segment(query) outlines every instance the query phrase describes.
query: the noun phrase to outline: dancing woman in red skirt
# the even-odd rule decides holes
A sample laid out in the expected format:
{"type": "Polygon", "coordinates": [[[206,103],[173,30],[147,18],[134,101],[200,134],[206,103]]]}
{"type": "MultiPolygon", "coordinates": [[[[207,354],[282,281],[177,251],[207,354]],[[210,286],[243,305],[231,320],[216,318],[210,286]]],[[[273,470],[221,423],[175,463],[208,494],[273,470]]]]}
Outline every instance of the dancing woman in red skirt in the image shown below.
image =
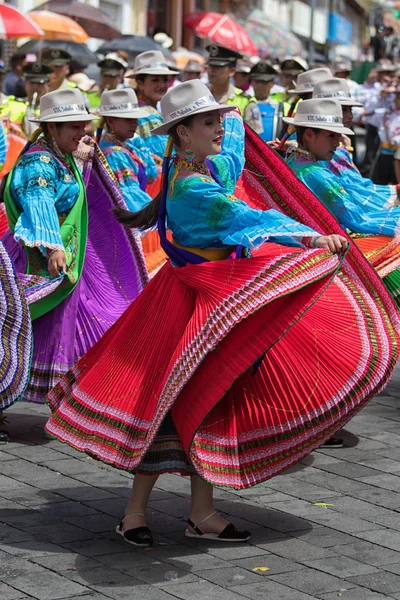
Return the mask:
{"type": "Polygon", "coordinates": [[[130,226],[146,229],[157,223],[163,247],[170,259],[124,314],[48,395],[53,413],[46,427],[49,434],[115,467],[135,473],[132,495],[117,531],[132,545],[151,546],[152,538],[144,516],[150,494],[158,476],[169,471],[191,476],[192,503],[186,536],[224,541],[246,541],[251,533],[239,530],[213,511],[213,485],[243,489],[264,481],[305,457],[338,430],[387,382],[397,358],[399,321],[395,308],[383,285],[362,256],[360,264],[345,260],[349,242],[339,234],[325,235],[322,221],[320,233],[276,210],[257,210],[232,195],[244,164],[244,132],[241,117],[228,106],[218,105],[201,81],[188,81],[170,90],[161,102],[164,124],[154,131],[171,137],[164,163],[165,193],[138,213],[120,213],[120,219],[130,226]],[[172,244],[166,237],[166,220],[173,235],[172,244]],[[168,158],[173,142],[177,154],[168,158]]]}

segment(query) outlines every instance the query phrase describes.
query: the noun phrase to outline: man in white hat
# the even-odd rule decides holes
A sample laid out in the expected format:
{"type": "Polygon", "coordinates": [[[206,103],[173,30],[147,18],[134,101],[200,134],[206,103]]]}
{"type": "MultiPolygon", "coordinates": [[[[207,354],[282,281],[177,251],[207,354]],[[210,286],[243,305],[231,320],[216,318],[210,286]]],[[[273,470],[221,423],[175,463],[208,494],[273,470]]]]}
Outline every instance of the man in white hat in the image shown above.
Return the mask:
{"type": "MultiPolygon", "coordinates": [[[[343,136],[340,146],[336,151],[331,161],[327,162],[326,165],[335,175],[341,178],[344,187],[349,193],[353,190],[365,197],[366,203],[373,201],[382,206],[388,206],[397,204],[398,200],[398,188],[394,185],[375,185],[371,180],[362,176],[353,161],[348,145],[349,140],[347,136],[343,136]]],[[[313,98],[334,98],[341,104],[343,113],[343,123],[345,127],[351,127],[353,116],[352,108],[362,106],[351,97],[349,85],[345,79],[336,78],[332,78],[316,84],[313,94],[313,98]]]]}
{"type": "Polygon", "coordinates": [[[101,103],[97,112],[105,120],[106,130],[101,138],[99,144],[118,182],[129,210],[136,213],[152,200],[146,190],[148,172],[153,179],[157,176],[157,167],[149,152],[143,152],[140,144],[135,144],[135,134],[139,118],[147,117],[147,110],[139,107],[136,94],[132,88],[104,91],[101,96],[101,103]]]}
{"type": "Polygon", "coordinates": [[[164,122],[158,108],[158,104],[168,90],[171,75],[178,75],[180,71],[170,70],[163,55],[160,51],[149,51],[140,54],[136,57],[134,65],[134,73],[128,76],[129,79],[135,79],[139,105],[146,108],[147,113],[146,117],[139,118],[137,132],[145,142],[150,151],[161,160],[164,154],[167,141],[166,136],[152,136],[151,131],[164,122]]]}

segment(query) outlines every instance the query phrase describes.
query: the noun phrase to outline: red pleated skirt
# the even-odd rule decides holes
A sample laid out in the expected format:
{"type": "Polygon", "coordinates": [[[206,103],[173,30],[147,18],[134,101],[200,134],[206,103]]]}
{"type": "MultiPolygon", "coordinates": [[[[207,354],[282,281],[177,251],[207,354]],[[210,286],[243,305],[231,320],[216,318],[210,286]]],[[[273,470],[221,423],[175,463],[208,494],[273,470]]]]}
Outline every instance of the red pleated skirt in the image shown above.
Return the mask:
{"type": "Polygon", "coordinates": [[[118,468],[134,472],[153,444],[162,423],[170,411],[186,457],[197,473],[212,484],[242,489],[266,480],[304,457],[346,423],[387,381],[397,360],[397,335],[389,317],[362,286],[339,274],[340,258],[322,250],[301,250],[267,243],[250,259],[226,260],[174,268],[168,262],[155,276],[139,297],[97,344],[86,354],[48,395],[52,415],[46,427],[49,434],[118,468]]]}

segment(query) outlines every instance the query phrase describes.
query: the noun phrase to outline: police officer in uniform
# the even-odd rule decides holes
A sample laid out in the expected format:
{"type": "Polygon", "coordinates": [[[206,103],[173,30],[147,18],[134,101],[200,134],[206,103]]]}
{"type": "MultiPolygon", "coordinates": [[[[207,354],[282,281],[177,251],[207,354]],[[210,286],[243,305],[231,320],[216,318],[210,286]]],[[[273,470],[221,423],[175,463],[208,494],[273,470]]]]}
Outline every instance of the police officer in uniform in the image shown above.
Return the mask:
{"type": "Polygon", "coordinates": [[[278,70],[268,62],[264,60],[260,60],[257,64],[252,67],[250,73],[250,80],[254,90],[254,96],[258,102],[273,102],[270,96],[271,89],[273,88],[275,80],[278,74],[278,70]]]}
{"type": "Polygon", "coordinates": [[[28,138],[38,126],[28,120],[39,113],[40,98],[49,91],[50,77],[53,70],[49,66],[36,62],[34,63],[26,63],[23,68],[23,73],[25,82],[26,98],[16,98],[13,96],[9,96],[6,103],[2,105],[1,111],[1,115],[9,121],[16,124],[23,130],[28,138]]]}
{"type": "Polygon", "coordinates": [[[255,98],[236,88],[231,84],[230,79],[234,76],[236,63],[238,59],[242,58],[242,55],[236,52],[218,45],[213,44],[206,47],[209,54],[207,61],[207,69],[210,89],[213,95],[220,104],[229,104],[238,107],[242,115],[245,122],[250,126],[259,134],[263,133],[263,129],[260,112],[255,98]]]}
{"type": "Polygon", "coordinates": [[[306,61],[300,57],[292,57],[283,61],[281,65],[281,82],[284,88],[284,91],[273,95],[273,101],[277,103],[283,102],[285,106],[285,116],[287,113],[291,103],[291,95],[287,92],[296,87],[296,82],[298,75],[308,70],[308,65],[306,61]]]}
{"type": "Polygon", "coordinates": [[[67,79],[70,71],[70,64],[72,57],[69,53],[61,49],[55,48],[45,48],[42,53],[42,63],[50,67],[52,71],[50,78],[50,82],[49,91],[59,90],[69,88],[76,88],[76,85],[67,79]]]}
{"type": "Polygon", "coordinates": [[[274,141],[281,127],[282,111],[282,103],[274,101],[271,96],[271,91],[274,86],[278,71],[268,61],[260,60],[257,64],[253,66],[250,72],[250,80],[254,90],[255,97],[258,103],[263,125],[263,132],[260,136],[267,142],[274,141]]]}
{"type": "Polygon", "coordinates": [[[116,89],[121,86],[121,81],[128,66],[128,63],[123,60],[117,53],[110,53],[96,65],[100,68],[100,88],[96,87],[95,89],[86,92],[89,104],[91,110],[95,110],[99,107],[101,102],[100,98],[103,91],[108,91],[116,89]]]}

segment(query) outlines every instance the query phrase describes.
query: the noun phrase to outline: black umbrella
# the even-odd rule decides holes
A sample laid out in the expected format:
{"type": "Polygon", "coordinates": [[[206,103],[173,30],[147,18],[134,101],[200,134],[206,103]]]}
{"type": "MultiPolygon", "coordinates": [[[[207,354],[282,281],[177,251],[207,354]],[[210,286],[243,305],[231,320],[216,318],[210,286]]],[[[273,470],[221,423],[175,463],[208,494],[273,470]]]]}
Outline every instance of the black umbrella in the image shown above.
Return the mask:
{"type": "Polygon", "coordinates": [[[107,40],[111,40],[122,35],[117,26],[111,21],[110,17],[94,6],[74,0],[49,0],[39,6],[35,6],[35,10],[47,10],[68,16],[76,21],[87,33],[91,37],[107,40]]]}
{"type": "Polygon", "coordinates": [[[122,37],[106,42],[97,49],[97,52],[103,54],[120,50],[127,52],[131,60],[135,58],[139,54],[146,51],[153,51],[157,50],[162,52],[165,56],[171,56],[171,52],[154,41],[151,37],[130,35],[123,35],[122,37]]]}
{"type": "Polygon", "coordinates": [[[40,50],[46,47],[57,48],[67,51],[73,58],[78,60],[83,64],[87,65],[90,63],[97,63],[98,59],[96,55],[88,49],[87,45],[73,42],[50,40],[40,40],[32,39],[21,46],[18,51],[22,53],[33,53],[37,55],[39,54],[40,50]]]}

